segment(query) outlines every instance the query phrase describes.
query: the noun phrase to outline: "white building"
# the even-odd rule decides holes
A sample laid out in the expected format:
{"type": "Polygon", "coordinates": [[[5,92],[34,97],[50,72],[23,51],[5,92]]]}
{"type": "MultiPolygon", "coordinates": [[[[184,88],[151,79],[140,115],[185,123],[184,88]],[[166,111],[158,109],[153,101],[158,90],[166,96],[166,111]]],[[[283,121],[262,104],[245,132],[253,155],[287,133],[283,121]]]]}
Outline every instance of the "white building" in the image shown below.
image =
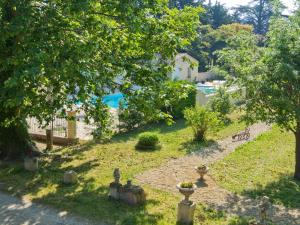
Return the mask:
{"type": "Polygon", "coordinates": [[[198,75],[198,70],[199,62],[194,58],[186,53],[181,53],[176,55],[174,69],[172,73],[170,74],[170,78],[173,80],[180,80],[197,81],[198,75]]]}

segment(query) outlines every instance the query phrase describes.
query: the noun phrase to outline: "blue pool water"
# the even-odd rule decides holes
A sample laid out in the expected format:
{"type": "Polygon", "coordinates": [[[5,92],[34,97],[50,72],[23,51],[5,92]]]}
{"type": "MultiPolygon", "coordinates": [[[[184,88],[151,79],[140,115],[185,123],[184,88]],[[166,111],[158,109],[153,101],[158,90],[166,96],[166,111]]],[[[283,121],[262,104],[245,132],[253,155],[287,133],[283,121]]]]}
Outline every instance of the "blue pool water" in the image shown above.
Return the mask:
{"type": "Polygon", "coordinates": [[[198,87],[204,94],[209,95],[207,94],[212,94],[216,92],[216,88],[212,86],[200,86],[198,87]]]}
{"type": "Polygon", "coordinates": [[[109,107],[117,109],[119,108],[119,105],[121,101],[124,101],[124,95],[121,93],[114,93],[116,94],[107,95],[103,97],[102,102],[109,106],[109,107]]]}

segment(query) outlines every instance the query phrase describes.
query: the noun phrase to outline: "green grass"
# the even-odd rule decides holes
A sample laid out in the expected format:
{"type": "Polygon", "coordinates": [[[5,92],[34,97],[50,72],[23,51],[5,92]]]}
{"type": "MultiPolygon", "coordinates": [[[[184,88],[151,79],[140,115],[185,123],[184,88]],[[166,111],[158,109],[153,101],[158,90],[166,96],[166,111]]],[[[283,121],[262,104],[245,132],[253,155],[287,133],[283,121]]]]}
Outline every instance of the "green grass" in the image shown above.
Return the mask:
{"type": "MultiPolygon", "coordinates": [[[[179,157],[194,151],[200,151],[202,147],[215,140],[213,138],[222,138],[232,134],[244,128],[244,124],[235,122],[220,130],[217,134],[208,136],[209,141],[206,143],[194,143],[192,140],[192,133],[191,129],[186,127],[183,121],[179,121],[172,126],[160,125],[154,125],[147,127],[147,131],[154,132],[158,134],[162,146],[161,149],[154,151],[139,151],[134,148],[137,141],[138,134],[145,131],[141,129],[127,134],[118,135],[112,139],[111,143],[103,144],[88,143],[75,147],[56,150],[72,158],[67,159],[60,159],[54,160],[46,159],[40,162],[40,169],[38,173],[32,173],[24,171],[22,165],[7,166],[0,169],[0,179],[8,185],[8,191],[19,196],[23,196],[31,200],[46,204],[90,218],[98,219],[105,222],[113,224],[126,224],[130,225],[139,224],[147,225],[160,224],[175,224],[176,216],[176,209],[180,196],[157,190],[146,186],[145,189],[147,193],[147,204],[137,207],[130,207],[122,203],[107,199],[108,185],[113,179],[112,177],[113,169],[117,167],[121,170],[121,179],[123,183],[128,179],[132,178],[139,173],[162,164],[171,158],[179,157]],[[62,184],[63,172],[70,169],[75,170],[79,175],[79,184],[72,186],[66,186],[62,184]]],[[[239,219],[234,219],[227,218],[224,214],[213,212],[199,206],[196,215],[196,220],[202,224],[245,224],[239,219]]],[[[232,117],[238,116],[233,113],[232,117]]]]}
{"type": "Polygon", "coordinates": [[[277,204],[281,204],[287,207],[294,208],[300,208],[300,182],[293,181],[293,175],[295,163],[295,142],[293,133],[284,132],[282,133],[278,127],[274,127],[271,131],[263,134],[254,141],[241,146],[234,152],[222,160],[215,163],[212,167],[211,171],[218,184],[231,191],[240,194],[249,196],[253,198],[265,195],[269,196],[272,201],[277,204]]]}

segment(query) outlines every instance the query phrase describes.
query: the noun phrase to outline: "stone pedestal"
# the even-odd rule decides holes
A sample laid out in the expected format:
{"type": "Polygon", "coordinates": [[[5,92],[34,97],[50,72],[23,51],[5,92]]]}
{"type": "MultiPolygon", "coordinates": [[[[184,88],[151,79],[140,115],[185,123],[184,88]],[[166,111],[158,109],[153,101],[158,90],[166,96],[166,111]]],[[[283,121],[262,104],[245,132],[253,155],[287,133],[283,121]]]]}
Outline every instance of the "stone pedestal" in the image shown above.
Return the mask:
{"type": "Polygon", "coordinates": [[[130,205],[138,205],[143,204],[146,200],[146,196],[143,189],[141,187],[135,186],[130,188],[122,187],[120,193],[120,200],[121,200],[126,203],[130,205]]]}
{"type": "Polygon", "coordinates": [[[119,200],[120,198],[120,190],[122,187],[122,185],[120,183],[112,182],[109,187],[109,197],[114,199],[119,200]]]}
{"type": "Polygon", "coordinates": [[[70,119],[68,119],[67,124],[67,137],[70,139],[76,139],[77,135],[76,130],[76,112],[72,111],[69,111],[67,114],[70,119]]]}
{"type": "Polygon", "coordinates": [[[177,221],[178,223],[182,224],[186,224],[188,225],[193,224],[194,218],[194,213],[196,206],[196,204],[192,202],[189,203],[191,204],[188,204],[182,201],[178,204],[177,221]]]}
{"type": "Polygon", "coordinates": [[[74,171],[70,170],[70,171],[65,172],[63,179],[63,182],[66,184],[76,184],[78,181],[77,173],[74,171]]]}
{"type": "Polygon", "coordinates": [[[24,166],[25,170],[33,172],[38,170],[38,158],[32,157],[34,158],[28,157],[24,159],[24,166]]]}

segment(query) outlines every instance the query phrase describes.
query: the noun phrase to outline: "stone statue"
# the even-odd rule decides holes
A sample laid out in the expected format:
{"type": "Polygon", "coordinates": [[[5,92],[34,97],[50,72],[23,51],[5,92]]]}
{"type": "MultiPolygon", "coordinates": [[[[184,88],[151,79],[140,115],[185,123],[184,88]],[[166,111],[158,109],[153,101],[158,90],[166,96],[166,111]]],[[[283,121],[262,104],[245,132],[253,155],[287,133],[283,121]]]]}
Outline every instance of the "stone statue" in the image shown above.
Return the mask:
{"type": "Polygon", "coordinates": [[[114,179],[115,181],[114,182],[118,184],[119,182],[120,184],[120,172],[119,168],[115,168],[114,172],[113,173],[114,179]]]}

